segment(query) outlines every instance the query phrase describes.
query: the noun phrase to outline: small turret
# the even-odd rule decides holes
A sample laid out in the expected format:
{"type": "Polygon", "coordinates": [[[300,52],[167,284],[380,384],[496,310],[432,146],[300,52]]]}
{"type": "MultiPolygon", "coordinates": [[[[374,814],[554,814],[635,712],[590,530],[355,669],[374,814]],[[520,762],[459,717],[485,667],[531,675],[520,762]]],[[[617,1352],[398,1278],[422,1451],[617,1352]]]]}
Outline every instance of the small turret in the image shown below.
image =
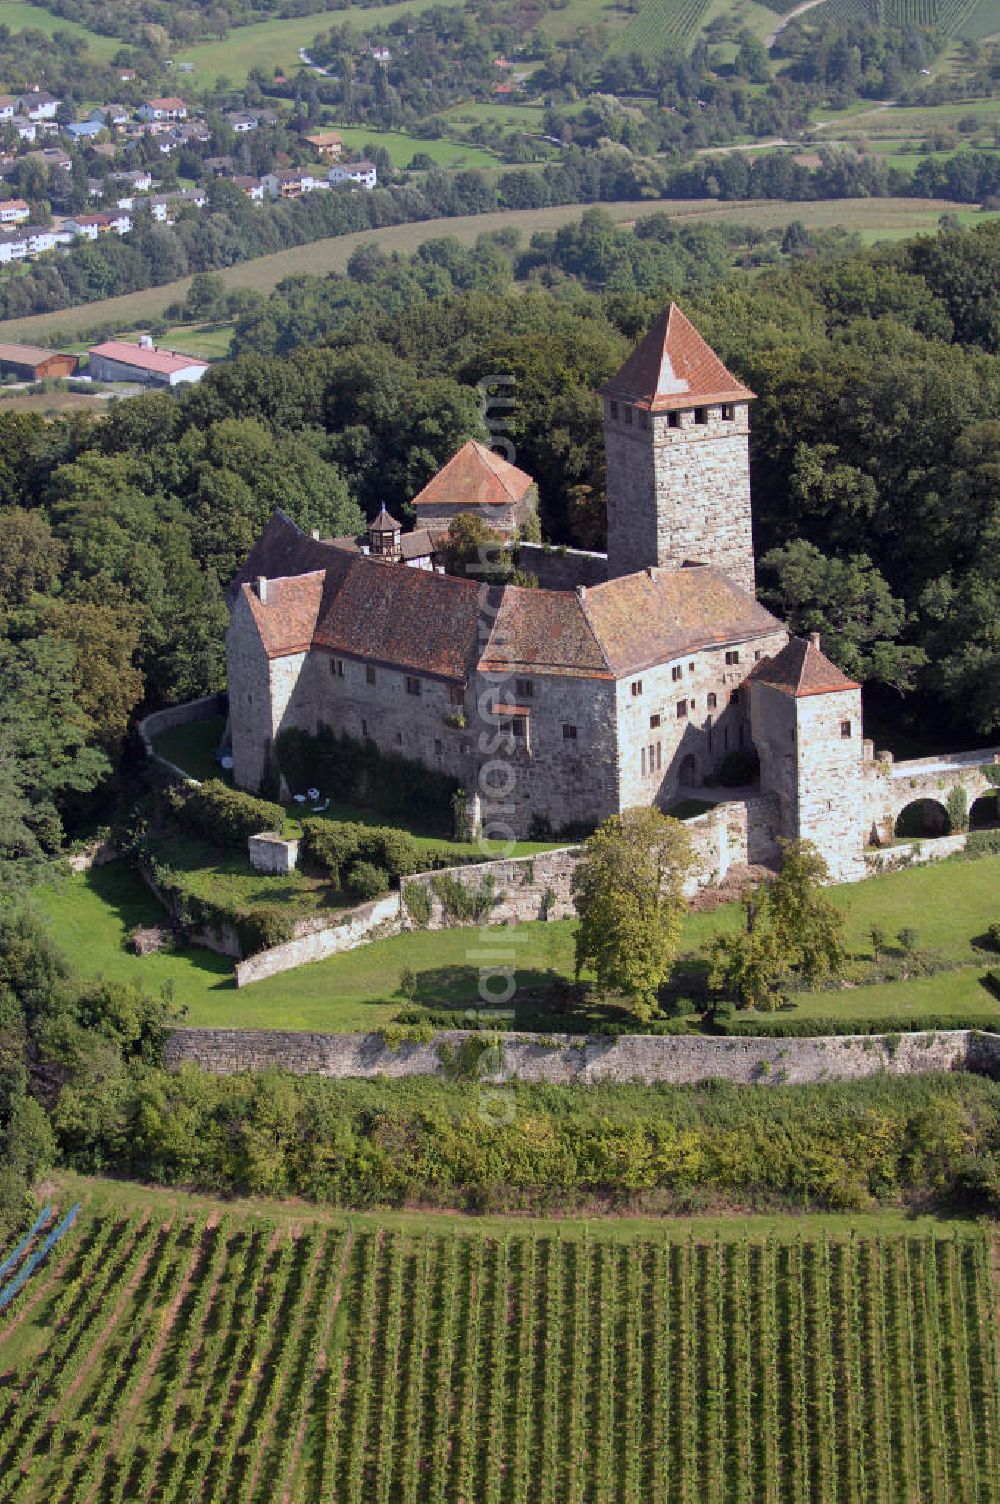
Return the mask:
{"type": "Polygon", "coordinates": [[[402,524],[390,514],[383,505],[378,515],[368,526],[370,556],[396,563],[401,557],[401,542],[402,524]]]}

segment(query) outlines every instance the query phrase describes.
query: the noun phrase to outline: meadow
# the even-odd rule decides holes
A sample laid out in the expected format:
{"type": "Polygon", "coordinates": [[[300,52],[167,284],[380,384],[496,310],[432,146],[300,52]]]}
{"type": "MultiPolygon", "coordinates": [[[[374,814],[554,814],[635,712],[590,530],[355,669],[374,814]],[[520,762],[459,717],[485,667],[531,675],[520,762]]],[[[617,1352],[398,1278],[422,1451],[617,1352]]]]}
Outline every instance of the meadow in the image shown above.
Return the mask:
{"type": "MultiPolygon", "coordinates": [[[[37,900],[80,975],[139,984],[155,995],[166,986],[175,1003],[186,1008],[188,1024],[204,1027],[270,1027],[351,1032],[382,1029],[406,1006],[399,989],[404,970],[416,974],[415,1001],[428,1007],[454,1009],[460,1025],[463,1009],[480,1006],[478,952],[483,943],[478,929],[420,930],[378,941],[237,990],[232,979],[232,961],[191,945],[139,958],[125,947],[132,928],[162,922],[163,911],[137,875],[124,862],[115,862],[38,891],[37,900]]],[[[906,1013],[1000,1027],[1000,1003],[981,981],[991,957],[974,946],[997,916],[996,894],[1000,889],[1000,856],[913,868],[830,891],[845,914],[848,950],[866,961],[871,956],[869,929],[878,924],[892,937],[905,925],[918,929],[920,943],[958,965],[934,976],[796,995],[793,1010],[779,1015],[746,1015],[769,1027],[832,1018],[864,1029],[885,1018],[893,1029],[906,1013]]],[[[530,1028],[554,981],[574,976],[574,920],[561,920],[490,929],[490,945],[510,956],[519,988],[513,1002],[516,1022],[530,1028]]],[[[741,923],[740,909],[733,904],[686,916],[680,949],[693,959],[713,934],[741,923]]],[[[609,1011],[598,999],[575,1025],[595,1026],[609,1011]]]]}
{"type": "Polygon", "coordinates": [[[13,32],[29,29],[46,33],[50,35],[57,31],[67,32],[79,40],[97,61],[109,61],[122,46],[120,38],[103,36],[74,21],[57,16],[42,8],[19,0],[0,0],[0,25],[5,25],[13,32]]]}
{"type": "MultiPolygon", "coordinates": [[[[782,226],[795,219],[812,228],[842,227],[857,232],[866,243],[934,231],[942,214],[955,213],[962,224],[973,224],[995,216],[944,200],[909,198],[871,198],[798,203],[777,200],[722,203],[708,200],[632,200],[600,205],[616,223],[629,225],[639,216],[663,211],[686,221],[726,222],[764,227],[782,226]]],[[[579,220],[588,205],[572,205],[444,218],[326,238],[228,267],[218,273],[228,288],[250,288],[267,295],[286,277],[344,271],[357,246],[375,243],[388,252],[410,253],[426,240],[452,236],[469,246],[482,234],[516,228],[526,240],[536,231],[549,231],[579,220]]],[[[40,315],[0,321],[0,340],[32,342],[74,337],[98,327],[137,329],[162,316],[167,307],[185,298],[192,279],[184,278],[154,288],[40,315]]]]}
{"type": "Polygon", "coordinates": [[[403,1214],[357,1217],[164,1194],[60,1176],[55,1193],[84,1201],[75,1227],[0,1320],[0,1361],[8,1379],[0,1400],[0,1500],[117,1503],[125,1499],[194,1500],[526,1504],[531,1501],[601,1504],[862,1499],[987,1504],[1000,1499],[1000,1406],[992,1242],[985,1230],[927,1222],[907,1227],[896,1217],[732,1219],[722,1224],[535,1223],[403,1214]]]}

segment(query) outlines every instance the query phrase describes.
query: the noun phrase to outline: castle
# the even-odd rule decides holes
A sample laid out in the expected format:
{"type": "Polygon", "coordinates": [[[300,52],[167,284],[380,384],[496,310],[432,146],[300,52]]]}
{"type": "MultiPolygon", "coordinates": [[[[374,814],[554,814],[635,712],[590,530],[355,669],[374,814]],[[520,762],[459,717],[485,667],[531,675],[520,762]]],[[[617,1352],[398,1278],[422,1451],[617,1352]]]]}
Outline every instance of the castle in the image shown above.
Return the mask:
{"type": "Polygon", "coordinates": [[[522,838],[543,825],[555,832],[595,822],[635,804],[668,808],[709,783],[727,765],[759,766],[759,783],[730,797],[729,829],[741,828],[739,849],[746,860],[774,860],[780,838],[812,838],[839,881],[863,877],[865,842],[895,816],[884,790],[886,772],[862,737],[861,689],[824,656],[818,638],[797,639],[756,600],[749,469],[749,407],[754,394],[731,374],[679,309],[672,304],[601,392],[607,461],[608,546],[595,583],[533,589],[447,575],[436,564],[436,542],[454,515],[470,511],[507,535],[523,527],[536,499],[532,478],[478,443],[466,444],[415,499],[418,527],[408,534],[384,507],[364,540],[309,537],[280,512],[274,515],[236,581],[227,647],[232,751],[236,784],[259,790],[273,765],[273,740],[282,729],[327,726],[451,775],[468,792],[472,817],[522,838]]]}

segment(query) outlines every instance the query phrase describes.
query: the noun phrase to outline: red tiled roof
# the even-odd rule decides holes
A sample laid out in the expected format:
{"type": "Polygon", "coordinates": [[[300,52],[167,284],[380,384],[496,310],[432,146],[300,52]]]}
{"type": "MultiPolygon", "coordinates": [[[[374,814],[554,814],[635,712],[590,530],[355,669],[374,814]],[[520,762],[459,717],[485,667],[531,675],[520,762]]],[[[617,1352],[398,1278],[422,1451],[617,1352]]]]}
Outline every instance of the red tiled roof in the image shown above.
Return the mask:
{"type": "Polygon", "coordinates": [[[324,570],[291,577],[267,579],[265,600],[261,601],[255,584],[244,584],[243,590],[268,657],[308,651],[312,645],[318,616],[323,597],[326,576],[324,570]]]}
{"type": "Polygon", "coordinates": [[[603,395],[627,400],[636,406],[657,412],[686,408],[699,404],[749,400],[755,395],[731,374],[676,304],[671,303],[618,371],[600,390],[603,395]]]}
{"type": "Polygon", "coordinates": [[[268,656],[282,656],[311,646],[416,672],[465,681],[476,665],[481,587],[475,582],[385,563],[351,550],[349,540],[315,540],[305,534],[284,514],[275,512],[239,574],[237,588],[242,584],[268,656]],[[259,602],[253,582],[262,575],[268,579],[266,604],[259,602]],[[312,623],[307,639],[301,634],[312,623]]]}
{"type": "Polygon", "coordinates": [[[475,668],[480,612],[480,586],[474,582],[402,566],[389,566],[368,556],[341,554],[347,564],[339,583],[328,570],[327,586],[315,633],[314,645],[369,661],[465,682],[475,668]]]}
{"type": "Polygon", "coordinates": [[[549,674],[612,678],[609,666],[581,607],[581,600],[575,592],[540,590],[509,586],[503,592],[502,601],[479,666],[483,672],[498,672],[518,668],[549,674]]]}
{"type": "MultiPolygon", "coordinates": [[[[716,570],[705,566],[641,572],[577,592],[508,587],[491,595],[492,626],[486,646],[479,655],[481,600],[479,583],[385,562],[360,554],[352,540],[313,540],[284,514],[276,513],[239,573],[269,656],[302,651],[310,645],[373,662],[464,682],[477,666],[484,672],[517,669],[546,674],[614,679],[697,649],[755,638],[781,630],[781,624],[749,594],[716,570]],[[268,578],[265,604],[257,601],[253,581],[262,575],[268,578]]],[[[427,546],[420,532],[405,537],[427,546]]]]}
{"type": "Polygon", "coordinates": [[[861,685],[849,678],[823,654],[817,640],[792,637],[784,648],[773,657],[764,659],[755,665],[748,677],[778,689],[797,698],[817,694],[859,689],[861,685]]]}
{"type": "Polygon", "coordinates": [[[721,572],[707,566],[692,566],[674,570],[656,569],[620,577],[585,590],[582,597],[583,612],[614,676],[621,677],[697,649],[750,639],[781,630],[781,624],[756,599],[721,572]]]}
{"type": "Polygon", "coordinates": [[[532,477],[505,460],[478,441],[470,440],[458,451],[415,497],[412,503],[415,507],[448,505],[469,507],[508,506],[520,500],[534,483],[532,477]]]}
{"type": "Polygon", "coordinates": [[[112,340],[91,347],[88,354],[101,356],[140,368],[164,374],[168,374],[194,366],[208,368],[209,362],[160,350],[151,350],[129,342],[112,340]]]}

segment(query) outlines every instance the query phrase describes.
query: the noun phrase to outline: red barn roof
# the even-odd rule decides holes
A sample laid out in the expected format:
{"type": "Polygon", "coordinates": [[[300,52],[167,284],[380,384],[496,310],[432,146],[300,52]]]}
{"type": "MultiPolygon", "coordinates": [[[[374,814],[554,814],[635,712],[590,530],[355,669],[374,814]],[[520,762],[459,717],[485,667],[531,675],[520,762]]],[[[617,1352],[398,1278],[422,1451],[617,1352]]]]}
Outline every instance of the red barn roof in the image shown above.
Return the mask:
{"type": "Polygon", "coordinates": [[[656,412],[669,411],[712,403],[751,400],[755,394],[732,375],[676,304],[671,303],[618,371],[601,389],[602,395],[626,400],[635,406],[656,412]]]}

